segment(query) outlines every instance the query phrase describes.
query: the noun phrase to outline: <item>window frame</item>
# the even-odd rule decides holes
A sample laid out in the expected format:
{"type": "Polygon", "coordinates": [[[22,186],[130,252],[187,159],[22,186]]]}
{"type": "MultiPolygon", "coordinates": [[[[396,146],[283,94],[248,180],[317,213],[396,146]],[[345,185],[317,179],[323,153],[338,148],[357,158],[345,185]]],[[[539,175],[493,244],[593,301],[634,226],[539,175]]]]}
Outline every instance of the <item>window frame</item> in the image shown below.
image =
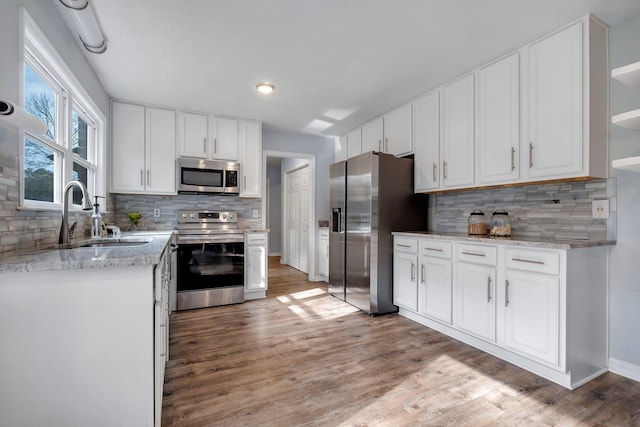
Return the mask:
{"type": "MultiPolygon", "coordinates": [[[[20,52],[21,58],[19,95],[20,103],[24,108],[25,96],[25,64],[32,68],[46,83],[50,85],[59,98],[56,108],[56,130],[55,141],[46,136],[38,136],[23,130],[19,135],[20,179],[20,196],[19,209],[32,210],[60,210],[62,206],[62,193],[67,182],[73,179],[74,162],[87,170],[87,188],[90,196],[106,196],[106,118],[67,65],[25,10],[21,7],[20,20],[21,18],[20,52]],[[54,177],[54,202],[30,200],[25,198],[25,137],[57,153],[60,160],[58,177],[54,177]],[[73,141],[72,132],[74,111],[88,126],[87,160],[73,152],[73,141]]],[[[70,211],[81,211],[80,205],[74,204],[70,194],[70,211]]],[[[100,210],[104,212],[106,207],[102,204],[100,210]]]]}

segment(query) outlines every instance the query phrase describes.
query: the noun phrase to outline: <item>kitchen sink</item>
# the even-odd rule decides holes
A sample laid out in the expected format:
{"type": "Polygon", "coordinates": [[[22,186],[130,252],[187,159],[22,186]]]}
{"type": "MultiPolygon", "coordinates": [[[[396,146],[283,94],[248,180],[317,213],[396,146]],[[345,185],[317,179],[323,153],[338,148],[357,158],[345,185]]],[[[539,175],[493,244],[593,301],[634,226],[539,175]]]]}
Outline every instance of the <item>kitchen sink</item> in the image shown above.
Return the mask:
{"type": "Polygon", "coordinates": [[[139,246],[148,244],[152,240],[143,240],[139,239],[133,240],[109,240],[93,241],[82,244],[76,247],[83,248],[100,248],[123,247],[128,247],[139,246]]]}

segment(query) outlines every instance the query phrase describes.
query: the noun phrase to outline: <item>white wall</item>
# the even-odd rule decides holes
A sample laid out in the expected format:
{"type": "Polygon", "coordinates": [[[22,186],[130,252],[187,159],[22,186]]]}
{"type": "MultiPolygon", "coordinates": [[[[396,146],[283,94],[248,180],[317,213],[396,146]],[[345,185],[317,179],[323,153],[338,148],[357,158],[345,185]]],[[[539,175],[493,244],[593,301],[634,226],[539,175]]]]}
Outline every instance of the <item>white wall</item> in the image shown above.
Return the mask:
{"type": "MultiPolygon", "coordinates": [[[[640,202],[640,174],[610,168],[610,175],[617,179],[617,244],[611,248],[610,255],[610,358],[634,365],[638,376],[636,379],[640,378],[640,279],[640,202]]],[[[610,67],[614,68],[640,61],[640,15],[611,28],[610,33],[610,67]]],[[[640,134],[611,124],[610,133],[610,160],[640,155],[640,134]]],[[[612,115],[640,107],[640,89],[633,89],[611,78],[610,89],[610,111],[612,115]]]]}
{"type": "Polygon", "coordinates": [[[269,178],[270,190],[269,223],[266,225],[270,229],[269,238],[269,255],[278,254],[282,254],[282,203],[281,164],[276,165],[267,165],[267,177],[269,178]]]}

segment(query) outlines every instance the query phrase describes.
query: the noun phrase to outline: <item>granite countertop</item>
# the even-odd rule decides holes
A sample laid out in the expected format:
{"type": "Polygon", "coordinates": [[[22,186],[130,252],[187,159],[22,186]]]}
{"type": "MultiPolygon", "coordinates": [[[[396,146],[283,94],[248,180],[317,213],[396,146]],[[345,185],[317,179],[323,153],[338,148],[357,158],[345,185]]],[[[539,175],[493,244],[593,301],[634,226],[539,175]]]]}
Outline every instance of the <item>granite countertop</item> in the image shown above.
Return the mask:
{"type": "Polygon", "coordinates": [[[464,233],[444,233],[425,231],[415,231],[413,232],[393,232],[393,236],[418,237],[424,237],[426,236],[445,240],[468,241],[478,243],[490,243],[508,245],[534,247],[557,249],[575,249],[602,246],[615,245],[617,241],[611,240],[582,240],[545,238],[520,236],[516,236],[509,238],[496,238],[485,236],[470,236],[464,233]]]}
{"type": "Polygon", "coordinates": [[[163,253],[174,231],[148,231],[144,232],[124,232],[119,239],[109,238],[83,240],[69,245],[54,245],[50,247],[19,251],[3,254],[0,264],[0,272],[18,272],[64,270],[88,268],[122,267],[158,264],[163,253]],[[112,242],[116,240],[133,242],[148,241],[148,243],[134,246],[78,247],[84,244],[96,242],[112,242]]]}

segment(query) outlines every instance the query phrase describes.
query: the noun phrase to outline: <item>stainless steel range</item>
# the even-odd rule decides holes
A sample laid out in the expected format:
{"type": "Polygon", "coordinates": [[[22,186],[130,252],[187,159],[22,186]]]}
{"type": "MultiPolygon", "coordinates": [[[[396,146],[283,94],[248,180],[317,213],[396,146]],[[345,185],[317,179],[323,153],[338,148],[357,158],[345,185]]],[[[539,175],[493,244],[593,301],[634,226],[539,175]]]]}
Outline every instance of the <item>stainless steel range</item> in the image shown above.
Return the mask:
{"type": "Polygon", "coordinates": [[[232,211],[203,211],[181,210],[178,213],[178,245],[177,310],[183,310],[239,303],[244,302],[244,232],[237,228],[237,213],[232,211]]]}

